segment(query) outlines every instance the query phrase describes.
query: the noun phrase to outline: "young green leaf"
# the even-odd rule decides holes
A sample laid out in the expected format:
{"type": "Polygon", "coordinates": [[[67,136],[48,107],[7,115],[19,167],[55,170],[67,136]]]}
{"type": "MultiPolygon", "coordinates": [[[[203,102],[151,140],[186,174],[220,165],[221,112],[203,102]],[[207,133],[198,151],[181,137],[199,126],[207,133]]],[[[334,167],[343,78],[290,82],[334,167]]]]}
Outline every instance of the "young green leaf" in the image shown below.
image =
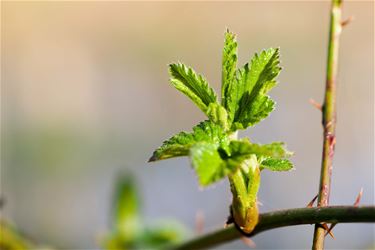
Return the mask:
{"type": "Polygon", "coordinates": [[[233,116],[233,123],[232,130],[244,129],[257,123],[267,117],[274,108],[274,102],[266,95],[268,91],[276,85],[275,79],[279,73],[281,69],[279,66],[279,49],[275,49],[271,48],[260,53],[259,55],[257,54],[252,58],[250,66],[247,64],[241,69],[237,70],[236,84],[233,85],[227,98],[232,101],[228,107],[228,114],[233,116]]]}
{"type": "Polygon", "coordinates": [[[263,144],[265,145],[252,143],[247,139],[243,139],[241,140],[235,140],[230,142],[230,150],[231,150],[237,153],[239,152],[243,155],[249,155],[253,154],[257,156],[258,159],[271,157],[276,159],[280,159],[290,157],[292,153],[286,150],[285,148],[285,144],[281,142],[274,142],[270,144],[263,144]]]}
{"type": "Polygon", "coordinates": [[[262,145],[258,144],[252,144],[246,139],[239,141],[231,141],[229,148],[238,154],[240,153],[244,158],[249,158],[250,155],[255,155],[260,162],[260,166],[259,166],[261,170],[265,168],[274,171],[287,171],[293,168],[293,164],[286,158],[291,157],[292,153],[286,150],[284,143],[280,142],[276,142],[269,144],[262,145]]]}
{"type": "Polygon", "coordinates": [[[199,181],[202,186],[206,186],[215,182],[235,172],[239,168],[240,168],[243,162],[247,160],[250,156],[247,151],[244,151],[242,147],[232,147],[232,142],[230,143],[228,152],[232,155],[228,155],[223,149],[212,143],[202,142],[203,143],[198,143],[193,146],[190,151],[191,159],[193,167],[196,171],[199,181]]]}
{"type": "MultiPolygon", "coordinates": [[[[226,176],[235,172],[238,168],[252,165],[252,167],[258,167],[257,156],[259,160],[271,157],[275,157],[275,159],[288,156],[288,152],[283,147],[282,143],[275,143],[266,145],[252,144],[247,140],[236,141],[238,140],[232,140],[226,150],[216,144],[204,142],[198,143],[191,147],[190,152],[193,167],[197,173],[199,181],[202,186],[206,186],[219,180],[226,176]]],[[[244,172],[248,173],[249,169],[244,172]]]]}
{"type": "MultiPolygon", "coordinates": [[[[236,73],[235,79],[228,85],[227,90],[224,94],[226,95],[222,97],[225,101],[224,103],[226,110],[227,108],[229,120],[231,123],[236,121],[235,118],[236,113],[238,113],[241,99],[246,92],[247,90],[246,85],[248,81],[249,77],[249,67],[247,63],[243,68],[237,70],[236,73]]],[[[235,130],[234,128],[233,131],[235,130]]]]}
{"type": "Polygon", "coordinates": [[[266,169],[273,171],[288,171],[292,169],[293,169],[293,164],[287,159],[281,159],[269,158],[262,161],[260,167],[261,170],[266,169]]]}
{"type": "Polygon", "coordinates": [[[212,103],[217,102],[217,97],[213,89],[209,87],[208,83],[203,76],[196,74],[193,69],[188,67],[181,63],[174,64],[170,64],[169,67],[170,77],[171,75],[170,81],[174,87],[186,95],[205,113],[206,113],[209,104],[212,103]]]}
{"type": "Polygon", "coordinates": [[[221,126],[211,121],[204,121],[194,127],[192,133],[182,132],[179,133],[163,143],[162,146],[155,150],[152,156],[148,161],[153,161],[165,159],[182,156],[187,156],[191,147],[195,144],[199,142],[206,142],[214,144],[218,146],[221,145],[225,148],[225,145],[229,144],[228,137],[225,132],[221,126]]]}
{"type": "MultiPolygon", "coordinates": [[[[222,58],[222,89],[221,87],[222,104],[226,109],[230,110],[232,105],[233,100],[230,99],[230,92],[233,88],[233,84],[235,84],[237,61],[237,44],[236,40],[235,35],[227,30],[225,34],[225,40],[222,58]]],[[[233,119],[232,114],[230,119],[233,119]]]]}
{"type": "Polygon", "coordinates": [[[220,156],[217,145],[209,143],[204,142],[194,145],[191,149],[191,159],[193,167],[196,171],[199,181],[202,186],[206,186],[222,178],[227,175],[229,171],[226,167],[225,163],[220,156]]]}

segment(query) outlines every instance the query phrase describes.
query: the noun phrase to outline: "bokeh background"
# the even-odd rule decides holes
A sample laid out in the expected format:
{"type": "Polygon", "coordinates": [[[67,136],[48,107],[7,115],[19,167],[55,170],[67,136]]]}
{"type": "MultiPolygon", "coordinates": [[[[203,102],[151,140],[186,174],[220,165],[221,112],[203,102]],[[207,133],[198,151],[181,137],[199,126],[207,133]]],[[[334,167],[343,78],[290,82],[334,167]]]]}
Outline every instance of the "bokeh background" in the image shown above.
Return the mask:
{"type": "MultiPolygon", "coordinates": [[[[118,174],[127,171],[135,174],[140,190],[145,222],[156,223],[163,218],[173,218],[183,223],[193,232],[197,210],[204,214],[206,231],[221,227],[226,219],[231,199],[227,181],[223,181],[211,188],[201,190],[186,158],[167,160],[151,164],[145,163],[153,151],[165,139],[182,130],[188,130],[205,116],[185,97],[168,84],[167,64],[174,61],[182,61],[206,76],[212,86],[219,91],[221,78],[221,53],[225,28],[238,34],[240,64],[245,64],[256,51],[273,46],[281,48],[283,70],[279,79],[279,85],[270,94],[277,102],[277,107],[270,117],[254,128],[241,132],[240,136],[249,136],[254,142],[265,143],[277,140],[285,141],[295,153],[293,161],[297,170],[287,173],[263,172],[260,193],[261,211],[305,206],[317,194],[320,166],[322,140],[321,113],[309,104],[309,97],[322,102],[324,86],[330,5],[328,1],[193,2],[3,2],[1,14],[1,121],[2,125],[1,194],[7,200],[2,213],[9,218],[31,238],[38,242],[65,249],[96,249],[101,236],[109,230],[111,199],[115,179],[118,174]]],[[[352,204],[361,187],[365,189],[361,204],[374,204],[374,2],[349,1],[344,3],[344,17],[354,16],[356,20],[345,28],[341,38],[339,70],[337,143],[330,204],[352,204]]],[[[277,229],[253,237],[258,249],[307,249],[311,247],[313,225],[277,229]]],[[[369,248],[374,244],[374,226],[367,224],[338,225],[334,231],[337,240],[326,239],[327,248],[350,249],[369,248]]],[[[247,249],[239,240],[219,247],[223,249],[247,249]]]]}

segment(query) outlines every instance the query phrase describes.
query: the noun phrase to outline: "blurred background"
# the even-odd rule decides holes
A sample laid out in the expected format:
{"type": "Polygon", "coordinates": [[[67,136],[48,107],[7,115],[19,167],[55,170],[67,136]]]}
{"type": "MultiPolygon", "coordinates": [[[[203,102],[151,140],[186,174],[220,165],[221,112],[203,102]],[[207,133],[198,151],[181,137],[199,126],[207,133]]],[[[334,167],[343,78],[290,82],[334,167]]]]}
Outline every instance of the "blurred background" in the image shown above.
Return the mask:
{"type": "MultiPolygon", "coordinates": [[[[296,170],[288,173],[263,172],[259,196],[262,212],[279,209],[305,206],[317,194],[320,168],[322,140],[321,113],[309,104],[309,98],[322,102],[324,88],[330,2],[301,1],[231,2],[12,2],[3,1],[1,15],[1,121],[2,125],[1,194],[6,201],[3,213],[33,240],[55,247],[67,249],[96,249],[102,235],[109,231],[111,200],[116,176],[124,172],[131,172],[136,176],[141,196],[144,220],[153,224],[161,218],[172,218],[181,222],[193,231],[197,212],[204,213],[206,231],[222,227],[228,215],[231,198],[227,181],[223,181],[211,188],[201,190],[186,158],[166,160],[151,164],[146,162],[154,149],[165,139],[182,130],[187,130],[205,118],[190,100],[174,89],[168,82],[167,64],[174,61],[182,61],[204,75],[215,89],[219,92],[221,77],[221,57],[225,28],[238,34],[240,66],[246,63],[255,52],[272,46],[281,48],[283,70],[279,79],[279,85],[270,94],[277,102],[276,110],[256,127],[240,132],[241,137],[247,136],[257,142],[285,141],[295,154],[293,160],[296,170]]],[[[344,3],[344,18],[354,15],[355,21],[345,28],[341,38],[339,70],[337,143],[332,180],[331,204],[352,204],[360,189],[365,188],[361,204],[374,204],[374,1],[351,1],[344,3]]],[[[307,249],[311,247],[313,225],[298,226],[264,232],[253,239],[259,249],[307,249]]],[[[362,249],[373,246],[375,232],[372,224],[341,224],[334,229],[336,240],[327,237],[326,248],[362,249]]],[[[239,240],[219,247],[223,249],[247,249],[239,240]]]]}

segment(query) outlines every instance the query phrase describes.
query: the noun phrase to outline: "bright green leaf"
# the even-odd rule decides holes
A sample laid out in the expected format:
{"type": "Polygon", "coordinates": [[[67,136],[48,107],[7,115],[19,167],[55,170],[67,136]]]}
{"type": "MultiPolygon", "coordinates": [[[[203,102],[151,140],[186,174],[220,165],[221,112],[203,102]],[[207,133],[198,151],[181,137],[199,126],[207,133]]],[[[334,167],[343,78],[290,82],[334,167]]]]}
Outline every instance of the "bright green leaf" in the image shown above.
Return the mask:
{"type": "Polygon", "coordinates": [[[228,84],[227,85],[225,93],[224,91],[225,96],[222,97],[224,101],[223,100],[223,104],[228,111],[228,115],[230,122],[235,122],[235,116],[237,112],[238,114],[241,99],[246,92],[247,90],[246,85],[248,81],[249,75],[249,67],[247,63],[243,68],[237,70],[236,73],[235,78],[228,84]]]}
{"type": "Polygon", "coordinates": [[[209,143],[202,142],[195,145],[191,148],[191,159],[193,167],[196,171],[199,181],[202,186],[206,186],[215,182],[221,179],[230,173],[234,169],[230,169],[232,165],[225,164],[227,163],[221,157],[217,145],[209,143]]]}
{"type": "MultiPolygon", "coordinates": [[[[231,92],[233,88],[233,84],[235,84],[236,73],[237,59],[237,44],[236,39],[234,34],[228,31],[225,34],[225,40],[222,58],[222,86],[221,90],[222,100],[222,105],[230,111],[232,104],[233,100],[230,99],[231,95],[230,90],[231,92]]],[[[231,120],[233,118],[231,112],[231,120]]]]}
{"type": "Polygon", "coordinates": [[[170,64],[169,67],[170,77],[171,75],[170,81],[174,87],[186,95],[205,113],[206,113],[209,104],[217,101],[216,95],[213,89],[209,87],[208,83],[203,76],[195,73],[193,69],[188,67],[181,63],[177,63],[175,64],[170,64]]]}
{"type": "Polygon", "coordinates": [[[193,146],[190,151],[193,168],[195,169],[198,176],[199,181],[202,186],[206,186],[219,180],[228,175],[232,174],[239,168],[246,165],[246,166],[250,163],[249,161],[255,153],[251,149],[249,146],[252,145],[247,141],[231,141],[227,150],[225,151],[221,148],[214,144],[206,143],[199,143],[193,146]],[[246,160],[247,164],[243,164],[246,160]]]}
{"type": "Polygon", "coordinates": [[[262,51],[259,55],[257,53],[252,59],[250,65],[246,64],[243,68],[237,71],[236,83],[232,87],[228,97],[231,101],[228,110],[229,115],[233,115],[233,126],[231,130],[244,129],[257,123],[267,117],[274,108],[274,102],[265,94],[277,84],[275,80],[281,69],[279,65],[279,49],[272,49],[262,51]]]}
{"type": "Polygon", "coordinates": [[[204,121],[194,127],[192,133],[182,132],[179,133],[163,143],[162,146],[155,150],[152,156],[149,161],[153,161],[171,158],[181,156],[187,156],[191,147],[195,144],[199,142],[205,142],[212,143],[218,146],[220,145],[225,149],[225,145],[229,144],[228,140],[229,140],[226,134],[221,126],[211,121],[204,121]]]}
{"type": "Polygon", "coordinates": [[[266,159],[261,162],[260,169],[267,169],[273,171],[288,171],[292,169],[293,169],[293,164],[287,159],[281,159],[270,158],[266,159]]]}

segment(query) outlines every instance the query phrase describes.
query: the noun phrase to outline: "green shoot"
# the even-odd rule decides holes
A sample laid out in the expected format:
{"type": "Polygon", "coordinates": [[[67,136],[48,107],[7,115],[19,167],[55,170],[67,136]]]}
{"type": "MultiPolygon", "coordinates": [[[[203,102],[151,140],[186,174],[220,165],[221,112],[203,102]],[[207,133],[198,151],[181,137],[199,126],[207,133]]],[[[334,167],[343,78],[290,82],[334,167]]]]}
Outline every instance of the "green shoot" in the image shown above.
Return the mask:
{"type": "Polygon", "coordinates": [[[217,96],[203,76],[196,74],[191,68],[179,63],[170,65],[170,81],[172,85],[190,98],[206,115],[208,119],[195,126],[192,132],[181,132],[167,140],[155,151],[149,161],[154,161],[183,156],[189,156],[193,167],[196,172],[201,186],[207,186],[228,176],[233,194],[232,213],[235,222],[241,229],[247,233],[251,232],[258,220],[257,195],[260,182],[260,170],[267,169],[273,171],[287,171],[292,169],[294,165],[287,159],[292,155],[285,148],[283,143],[277,142],[264,145],[256,144],[247,139],[237,140],[237,133],[238,129],[245,129],[256,124],[267,117],[274,110],[275,102],[266,94],[277,84],[276,79],[281,70],[279,56],[279,49],[270,48],[256,55],[243,66],[237,69],[237,42],[234,34],[228,31],[225,34],[225,40],[223,53],[222,74],[221,102],[217,101],[217,96]]]}

